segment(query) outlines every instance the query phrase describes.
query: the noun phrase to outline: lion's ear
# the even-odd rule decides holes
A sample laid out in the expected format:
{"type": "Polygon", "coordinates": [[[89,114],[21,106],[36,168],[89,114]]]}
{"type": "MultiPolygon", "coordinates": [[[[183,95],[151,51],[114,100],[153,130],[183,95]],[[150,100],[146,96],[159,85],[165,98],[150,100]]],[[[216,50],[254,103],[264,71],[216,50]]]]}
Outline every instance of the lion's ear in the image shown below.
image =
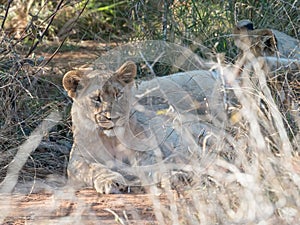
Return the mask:
{"type": "Polygon", "coordinates": [[[236,29],[241,30],[241,29],[250,30],[254,30],[254,27],[253,22],[247,19],[243,19],[245,20],[238,21],[236,25],[236,29]]]}
{"type": "Polygon", "coordinates": [[[132,83],[133,82],[135,77],[136,77],[137,72],[137,68],[135,63],[131,61],[128,61],[124,63],[116,72],[117,79],[123,83],[128,84],[132,83]]]}
{"type": "Polygon", "coordinates": [[[83,72],[78,70],[73,70],[68,72],[64,75],[63,80],[64,81],[62,81],[64,89],[66,90],[69,96],[69,97],[74,98],[76,97],[76,91],[78,87],[79,82],[81,81],[83,76],[83,72]]]}

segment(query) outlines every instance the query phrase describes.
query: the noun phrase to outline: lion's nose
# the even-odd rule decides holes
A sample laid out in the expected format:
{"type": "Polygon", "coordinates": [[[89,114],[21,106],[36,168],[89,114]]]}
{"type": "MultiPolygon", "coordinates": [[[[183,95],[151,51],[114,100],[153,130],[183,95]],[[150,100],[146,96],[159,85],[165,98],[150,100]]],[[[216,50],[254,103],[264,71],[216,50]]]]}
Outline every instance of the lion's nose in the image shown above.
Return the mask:
{"type": "Polygon", "coordinates": [[[111,113],[108,111],[104,111],[106,112],[102,112],[101,115],[102,116],[106,118],[107,119],[111,120],[111,113]]]}

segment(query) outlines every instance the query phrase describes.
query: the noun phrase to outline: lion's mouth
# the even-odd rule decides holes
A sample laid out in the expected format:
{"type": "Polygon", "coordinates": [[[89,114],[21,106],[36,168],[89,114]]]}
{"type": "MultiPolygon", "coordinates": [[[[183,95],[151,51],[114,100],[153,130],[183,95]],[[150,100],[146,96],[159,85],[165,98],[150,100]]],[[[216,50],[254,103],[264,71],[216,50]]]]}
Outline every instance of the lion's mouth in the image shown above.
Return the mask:
{"type": "Polygon", "coordinates": [[[97,123],[101,128],[105,130],[112,129],[114,126],[115,125],[111,118],[109,118],[100,114],[96,114],[98,115],[95,115],[95,119],[97,123]]]}
{"type": "Polygon", "coordinates": [[[114,123],[110,121],[100,121],[102,122],[98,122],[98,124],[101,128],[106,130],[111,129],[114,127],[114,123]]]}

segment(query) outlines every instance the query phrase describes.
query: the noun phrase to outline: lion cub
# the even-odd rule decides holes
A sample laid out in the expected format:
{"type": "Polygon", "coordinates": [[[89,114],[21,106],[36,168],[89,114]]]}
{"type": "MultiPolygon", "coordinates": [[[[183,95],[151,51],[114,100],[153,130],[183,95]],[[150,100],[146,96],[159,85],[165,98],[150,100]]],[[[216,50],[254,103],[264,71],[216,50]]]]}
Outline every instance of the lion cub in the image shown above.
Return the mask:
{"type": "Polygon", "coordinates": [[[218,82],[210,71],[197,71],[172,75],[143,82],[136,86],[134,82],[137,71],[135,63],[129,61],[124,63],[116,72],[96,70],[86,74],[80,71],[71,71],[65,74],[63,81],[63,85],[68,94],[73,100],[72,110],[73,134],[74,141],[68,166],[68,172],[69,180],[81,185],[95,188],[98,193],[118,193],[125,190],[129,187],[143,186],[161,183],[165,173],[169,177],[172,188],[177,186],[179,181],[185,185],[191,181],[192,170],[187,171],[183,169],[203,151],[198,144],[200,135],[211,129],[203,121],[212,121],[210,110],[214,107],[219,110],[216,116],[222,118],[221,107],[214,100],[219,94],[217,86],[218,82]]]}

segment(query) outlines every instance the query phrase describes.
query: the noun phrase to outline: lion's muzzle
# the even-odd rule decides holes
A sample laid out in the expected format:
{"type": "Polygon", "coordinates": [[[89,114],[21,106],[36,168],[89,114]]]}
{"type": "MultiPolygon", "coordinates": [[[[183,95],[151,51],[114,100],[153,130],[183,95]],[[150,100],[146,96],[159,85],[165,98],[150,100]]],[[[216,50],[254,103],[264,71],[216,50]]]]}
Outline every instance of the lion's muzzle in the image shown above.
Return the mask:
{"type": "Polygon", "coordinates": [[[100,113],[99,113],[95,115],[95,119],[99,126],[104,129],[112,129],[114,126],[114,122],[112,121],[110,112],[102,112],[100,113]]]}

